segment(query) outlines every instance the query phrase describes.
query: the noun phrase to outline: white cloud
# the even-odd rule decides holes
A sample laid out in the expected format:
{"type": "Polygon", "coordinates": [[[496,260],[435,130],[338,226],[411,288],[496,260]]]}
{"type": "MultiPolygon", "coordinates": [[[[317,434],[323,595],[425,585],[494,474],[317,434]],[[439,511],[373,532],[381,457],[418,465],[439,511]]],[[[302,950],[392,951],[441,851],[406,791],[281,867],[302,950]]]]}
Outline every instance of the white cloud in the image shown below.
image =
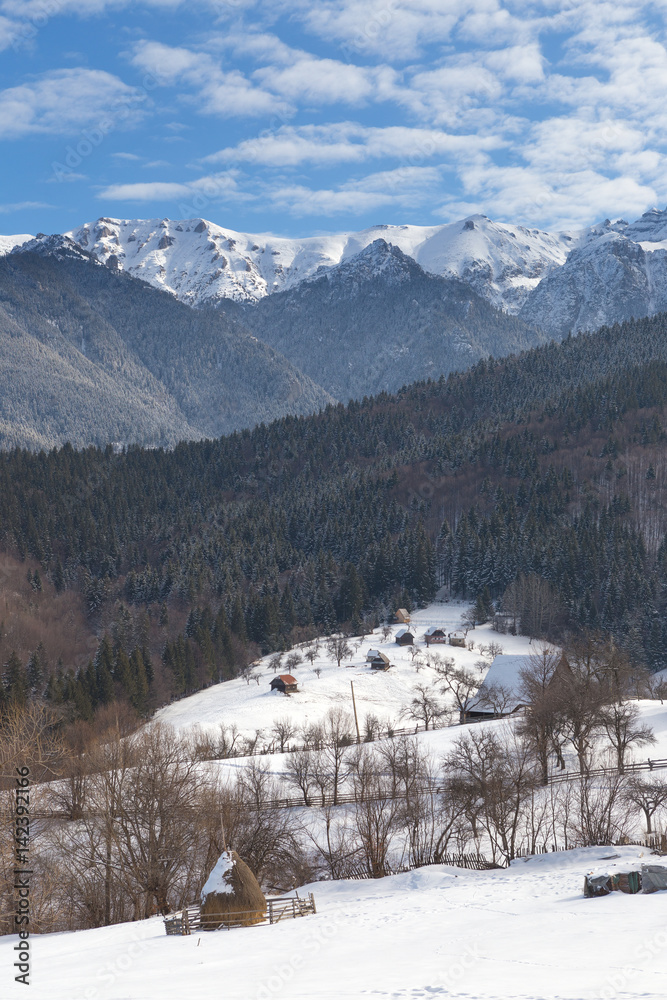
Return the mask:
{"type": "Polygon", "coordinates": [[[205,196],[208,201],[234,194],[235,198],[246,197],[237,188],[236,176],[232,171],[200,178],[190,182],[144,182],[110,185],[98,193],[98,198],[115,201],[127,201],[146,202],[172,200],[192,197],[197,194],[205,196]]]}
{"type": "Polygon", "coordinates": [[[35,209],[52,209],[57,207],[47,203],[35,201],[22,201],[24,202],[0,204],[0,214],[10,214],[14,212],[35,209]]]}
{"type": "Polygon", "coordinates": [[[25,30],[19,22],[11,20],[3,16],[0,16],[0,51],[1,51],[13,45],[16,46],[20,43],[25,34],[25,30]]]}
{"type": "Polygon", "coordinates": [[[191,192],[187,184],[160,182],[146,182],[144,183],[132,183],[111,185],[100,192],[98,197],[109,200],[146,202],[153,201],[168,200],[186,196],[191,192]]]}
{"type": "MultiPolygon", "coordinates": [[[[656,189],[625,175],[610,178],[594,170],[581,170],[550,176],[529,167],[506,167],[488,163],[474,166],[462,178],[465,203],[496,218],[535,225],[536,221],[549,228],[567,228],[583,226],[598,218],[624,216],[636,217],[649,205],[657,203],[656,189]]],[[[441,215],[447,218],[458,212],[457,199],[452,199],[439,210],[441,215]]]]}
{"type": "Polygon", "coordinates": [[[489,7],[483,0],[476,4],[465,0],[404,0],[322,0],[315,4],[305,1],[296,5],[307,27],[322,38],[340,42],[348,58],[354,58],[356,54],[365,55],[379,53],[384,60],[412,58],[418,54],[424,45],[449,41],[461,14],[472,7],[489,7]]]}
{"type": "Polygon", "coordinates": [[[253,84],[240,70],[223,71],[219,64],[207,53],[184,48],[168,46],[155,41],[142,41],[136,45],[132,59],[133,65],[150,74],[163,85],[186,84],[196,91],[198,101],[203,112],[224,117],[247,116],[259,116],[287,110],[285,102],[275,95],[253,84]]]}
{"type": "Polygon", "coordinates": [[[312,189],[302,185],[282,185],[271,190],[271,198],[273,203],[297,216],[318,215],[331,215],[343,213],[362,214],[374,209],[393,207],[406,209],[420,207],[432,200],[441,182],[441,177],[437,168],[415,167],[403,167],[393,171],[378,172],[357,180],[348,181],[334,188],[312,189]]]}
{"type": "Polygon", "coordinates": [[[470,159],[481,151],[492,150],[502,144],[502,140],[492,136],[456,135],[433,129],[413,128],[403,126],[367,127],[351,121],[324,125],[282,126],[273,132],[243,141],[235,147],[229,147],[205,158],[203,162],[243,162],[276,167],[295,166],[307,163],[321,165],[337,163],[359,163],[374,158],[385,157],[396,158],[416,163],[436,157],[452,157],[456,159],[470,159]]]}
{"type": "Polygon", "coordinates": [[[135,154],[127,152],[115,152],[111,154],[114,158],[126,161],[140,161],[141,157],[135,154]]]}
{"type": "Polygon", "coordinates": [[[304,54],[288,67],[269,66],[258,70],[252,75],[267,88],[295,102],[304,103],[329,104],[336,103],[359,104],[372,97],[376,89],[374,70],[363,68],[328,58],[320,59],[304,54]]]}
{"type": "Polygon", "coordinates": [[[0,138],[10,139],[32,134],[72,135],[84,128],[100,128],[103,132],[137,121],[141,113],[140,108],[146,97],[105,71],[81,69],[50,71],[33,82],[0,91],[0,138]]]}

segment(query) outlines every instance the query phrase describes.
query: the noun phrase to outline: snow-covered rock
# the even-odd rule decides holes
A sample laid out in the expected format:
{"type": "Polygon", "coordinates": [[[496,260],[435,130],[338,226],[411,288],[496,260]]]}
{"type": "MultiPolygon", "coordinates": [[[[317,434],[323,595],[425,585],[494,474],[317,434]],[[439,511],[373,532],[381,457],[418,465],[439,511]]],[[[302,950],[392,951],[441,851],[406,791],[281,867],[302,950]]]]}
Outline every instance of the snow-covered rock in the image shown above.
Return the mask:
{"type": "Polygon", "coordinates": [[[18,254],[31,253],[46,257],[52,257],[59,260],[71,259],[76,260],[88,260],[99,267],[99,262],[96,257],[82,250],[78,244],[67,236],[59,234],[48,235],[38,234],[35,238],[31,238],[22,243],[16,245],[10,250],[11,255],[18,254]]]}
{"type": "Polygon", "coordinates": [[[202,219],[173,221],[168,219],[138,220],[98,219],[66,234],[105,263],[125,269],[159,287],[171,290],[180,300],[196,305],[224,300],[255,301],[275,291],[286,290],[355,256],[379,239],[396,246],[429,273],[462,279],[495,305],[516,313],[528,294],[550,267],[563,264],[575,237],[493,222],[481,214],[442,226],[378,225],[362,231],[289,239],[267,234],[245,234],[226,229],[202,219]]]}

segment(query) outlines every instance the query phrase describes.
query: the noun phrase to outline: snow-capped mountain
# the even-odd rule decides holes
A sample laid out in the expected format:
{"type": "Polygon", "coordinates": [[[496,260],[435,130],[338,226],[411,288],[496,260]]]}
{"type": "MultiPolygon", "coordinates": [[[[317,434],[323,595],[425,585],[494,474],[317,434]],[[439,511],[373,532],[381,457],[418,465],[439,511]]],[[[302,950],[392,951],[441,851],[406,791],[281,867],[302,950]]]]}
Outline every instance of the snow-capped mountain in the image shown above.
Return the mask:
{"type": "Polygon", "coordinates": [[[544,334],[514,316],[497,309],[461,279],[430,274],[395,245],[379,237],[355,256],[302,283],[253,303],[228,303],[224,311],[235,315],[262,341],[274,348],[338,399],[345,400],[383,391],[395,391],[406,383],[468,369],[479,358],[515,353],[544,341],[544,334]]]}
{"type": "Polygon", "coordinates": [[[430,274],[463,279],[495,306],[515,313],[549,268],[563,264],[576,238],[569,234],[555,234],[494,222],[480,214],[461,221],[434,227],[380,225],[358,232],[289,239],[266,234],[245,234],[226,229],[202,219],[180,220],[121,220],[102,218],[66,234],[111,267],[118,267],[171,292],[183,301],[195,305],[212,304],[225,299],[256,301],[271,293],[288,289],[356,256],[379,237],[403,251],[430,274]]]}
{"type": "MultiPolygon", "coordinates": [[[[635,222],[606,220],[583,230],[558,233],[494,222],[481,214],[441,226],[379,225],[361,231],[296,238],[234,232],[202,219],[174,221],[167,219],[137,220],[98,219],[65,235],[104,264],[134,275],[192,305],[217,305],[225,302],[256,303],[274,293],[288,291],[345,265],[358,270],[361,281],[380,263],[362,253],[379,239],[400,250],[428,274],[462,280],[497,309],[515,315],[557,337],[635,316],[650,315],[667,308],[667,210],[652,209],[635,222]]],[[[31,239],[25,235],[0,237],[0,255],[31,239]]],[[[382,266],[396,267],[396,261],[384,256],[382,266]]]]}
{"type": "Polygon", "coordinates": [[[635,317],[642,317],[667,310],[667,245],[651,244],[649,248],[618,233],[610,232],[599,239],[574,250],[563,267],[553,270],[526,300],[519,314],[527,322],[538,326],[559,337],[567,335],[568,331],[577,332],[594,329],[635,317]]]}

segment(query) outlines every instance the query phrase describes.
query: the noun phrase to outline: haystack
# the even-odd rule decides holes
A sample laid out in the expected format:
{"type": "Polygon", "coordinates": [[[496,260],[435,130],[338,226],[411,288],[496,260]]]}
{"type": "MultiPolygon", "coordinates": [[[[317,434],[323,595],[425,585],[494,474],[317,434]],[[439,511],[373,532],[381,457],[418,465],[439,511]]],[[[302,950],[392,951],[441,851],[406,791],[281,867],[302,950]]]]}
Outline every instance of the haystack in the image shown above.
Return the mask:
{"type": "Polygon", "coordinates": [[[235,851],[224,851],[215,866],[202,890],[201,899],[201,928],[207,930],[213,930],[220,926],[248,926],[263,920],[266,912],[266,899],[252,871],[241,859],[235,851]]]}

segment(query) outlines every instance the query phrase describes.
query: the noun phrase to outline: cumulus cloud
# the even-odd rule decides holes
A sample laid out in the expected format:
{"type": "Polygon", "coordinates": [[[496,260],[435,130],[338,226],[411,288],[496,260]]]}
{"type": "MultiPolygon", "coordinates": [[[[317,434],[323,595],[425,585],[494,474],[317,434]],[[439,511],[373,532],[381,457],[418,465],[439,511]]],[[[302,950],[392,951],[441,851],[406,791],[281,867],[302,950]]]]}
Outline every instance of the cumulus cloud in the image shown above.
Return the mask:
{"type": "Polygon", "coordinates": [[[47,73],[30,83],[0,91],[0,138],[10,139],[32,134],[70,135],[86,127],[103,127],[104,131],[137,121],[141,114],[141,107],[147,97],[106,71],[78,68],[47,73]]]}
{"type": "Polygon", "coordinates": [[[202,111],[224,117],[255,116],[285,111],[286,105],[278,96],[252,83],[243,73],[236,69],[226,72],[210,54],[185,48],[169,46],[159,42],[144,40],[136,45],[132,59],[133,64],[145,72],[149,73],[162,85],[185,84],[195,91],[202,111]]]}

